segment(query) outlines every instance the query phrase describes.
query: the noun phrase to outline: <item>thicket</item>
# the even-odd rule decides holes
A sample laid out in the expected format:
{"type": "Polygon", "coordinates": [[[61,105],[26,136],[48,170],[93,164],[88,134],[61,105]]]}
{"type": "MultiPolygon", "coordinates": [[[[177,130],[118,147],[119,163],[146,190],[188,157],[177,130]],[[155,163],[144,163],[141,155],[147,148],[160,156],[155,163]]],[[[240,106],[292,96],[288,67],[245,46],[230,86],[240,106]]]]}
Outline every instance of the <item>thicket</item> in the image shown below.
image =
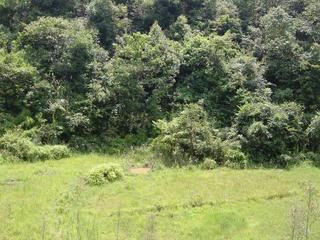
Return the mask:
{"type": "Polygon", "coordinates": [[[0,155],[3,161],[24,161],[28,162],[41,161],[51,159],[59,159],[69,157],[71,153],[67,146],[61,145],[38,145],[29,138],[22,133],[12,132],[8,132],[0,138],[0,155]]]}
{"type": "Polygon", "coordinates": [[[248,163],[287,166],[298,162],[297,155],[312,156],[317,161],[319,152],[320,60],[320,3],[316,0],[284,0],[276,1],[260,0],[204,0],[153,0],[149,1],[133,0],[78,0],[22,1],[0,0],[0,136],[6,137],[14,129],[30,130],[37,129],[37,145],[43,147],[47,144],[66,144],[78,150],[115,151],[148,142],[167,159],[176,164],[199,163],[210,157],[219,164],[245,167],[248,163]]]}

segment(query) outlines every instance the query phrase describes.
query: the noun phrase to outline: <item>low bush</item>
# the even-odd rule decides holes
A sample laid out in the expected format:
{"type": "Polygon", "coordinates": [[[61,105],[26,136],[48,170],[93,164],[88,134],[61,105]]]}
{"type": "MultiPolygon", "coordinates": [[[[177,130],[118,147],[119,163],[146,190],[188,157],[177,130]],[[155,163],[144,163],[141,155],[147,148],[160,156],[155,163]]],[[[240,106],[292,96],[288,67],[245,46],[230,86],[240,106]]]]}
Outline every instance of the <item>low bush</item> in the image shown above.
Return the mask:
{"type": "MultiPolygon", "coordinates": [[[[247,103],[239,108],[240,109],[236,116],[234,127],[241,138],[242,149],[250,158],[254,162],[260,164],[268,164],[282,166],[286,166],[291,163],[291,160],[285,156],[302,150],[304,139],[304,123],[303,110],[301,106],[294,103],[284,103],[279,105],[269,102],[261,102],[257,103],[247,103]]],[[[312,133],[318,131],[313,131],[316,127],[312,128],[310,127],[309,135],[317,135],[312,133]]],[[[318,125],[314,122],[314,126],[318,125]]]]}
{"type": "Polygon", "coordinates": [[[14,132],[9,132],[0,138],[0,152],[6,159],[10,159],[12,161],[25,161],[32,162],[42,160],[55,159],[59,159],[70,156],[70,151],[67,146],[61,145],[37,145],[28,138],[18,131],[14,132]]]}
{"type": "Polygon", "coordinates": [[[67,146],[63,145],[47,145],[43,146],[38,146],[38,150],[40,147],[46,154],[46,158],[44,159],[50,159],[57,160],[68,157],[71,155],[70,149],[67,146]]]}
{"type": "Polygon", "coordinates": [[[237,168],[242,169],[247,168],[248,164],[248,160],[245,154],[242,152],[236,149],[232,149],[228,148],[225,153],[224,155],[225,161],[225,166],[233,168],[237,168]]]}
{"type": "Polygon", "coordinates": [[[84,137],[73,136],[68,143],[71,148],[81,152],[95,152],[111,154],[117,154],[125,152],[129,149],[135,147],[142,145],[148,141],[147,135],[145,131],[141,131],[135,134],[123,136],[117,136],[112,134],[104,135],[98,137],[89,135],[84,137]]]}
{"type": "Polygon", "coordinates": [[[206,158],[202,164],[201,167],[201,169],[206,170],[212,170],[218,167],[218,165],[216,161],[210,158],[206,158]]]}
{"type": "Polygon", "coordinates": [[[308,142],[308,146],[312,151],[316,152],[320,152],[320,112],[319,112],[312,118],[311,122],[306,130],[307,138],[308,142]]]}
{"type": "Polygon", "coordinates": [[[122,178],[123,178],[124,174],[122,169],[119,165],[113,164],[103,164],[97,166],[89,171],[89,172],[85,178],[86,183],[90,185],[101,185],[108,182],[113,182],[122,178]]]}
{"type": "Polygon", "coordinates": [[[320,155],[319,153],[311,152],[302,152],[298,154],[297,154],[292,157],[295,164],[310,164],[317,167],[320,167],[320,155]]]}
{"type": "Polygon", "coordinates": [[[212,156],[216,149],[215,150],[217,140],[213,132],[213,128],[207,118],[207,114],[202,107],[196,104],[188,104],[178,116],[169,121],[160,120],[154,124],[160,131],[159,136],[154,140],[152,144],[155,150],[161,153],[174,164],[179,165],[183,165],[195,163],[201,163],[204,159],[206,157],[212,156]]]}
{"type": "Polygon", "coordinates": [[[207,117],[206,113],[202,107],[196,104],[188,104],[178,116],[169,121],[161,120],[155,123],[156,127],[160,130],[160,135],[151,143],[155,151],[161,154],[165,160],[171,164],[179,165],[196,164],[202,163],[207,158],[215,159],[218,165],[222,165],[227,161],[241,168],[246,167],[247,157],[240,151],[241,147],[239,141],[234,140],[228,136],[222,136],[222,131],[215,129],[207,117]]]}

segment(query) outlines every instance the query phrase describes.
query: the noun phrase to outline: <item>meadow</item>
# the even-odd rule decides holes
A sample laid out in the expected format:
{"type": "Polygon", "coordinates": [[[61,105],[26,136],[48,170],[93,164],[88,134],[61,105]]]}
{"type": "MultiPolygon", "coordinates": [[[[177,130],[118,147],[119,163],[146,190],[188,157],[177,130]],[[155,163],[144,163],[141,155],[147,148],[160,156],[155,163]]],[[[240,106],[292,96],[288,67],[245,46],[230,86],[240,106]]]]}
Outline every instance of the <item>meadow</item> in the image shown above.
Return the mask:
{"type": "MultiPolygon", "coordinates": [[[[288,170],[270,169],[257,169],[237,170],[222,168],[206,171],[196,167],[178,168],[162,168],[143,175],[128,174],[120,181],[99,186],[89,186],[84,183],[83,176],[93,167],[99,164],[109,162],[122,164],[126,162],[125,156],[115,156],[90,154],[75,156],[57,161],[49,161],[32,163],[6,164],[0,165],[0,240],[60,239],[208,239],[292,239],[292,212],[295,206],[306,207],[306,193],[303,186],[311,182],[316,188],[320,188],[320,169],[306,166],[288,170]]],[[[310,228],[309,239],[320,239],[320,224],[315,220],[310,228]]]]}

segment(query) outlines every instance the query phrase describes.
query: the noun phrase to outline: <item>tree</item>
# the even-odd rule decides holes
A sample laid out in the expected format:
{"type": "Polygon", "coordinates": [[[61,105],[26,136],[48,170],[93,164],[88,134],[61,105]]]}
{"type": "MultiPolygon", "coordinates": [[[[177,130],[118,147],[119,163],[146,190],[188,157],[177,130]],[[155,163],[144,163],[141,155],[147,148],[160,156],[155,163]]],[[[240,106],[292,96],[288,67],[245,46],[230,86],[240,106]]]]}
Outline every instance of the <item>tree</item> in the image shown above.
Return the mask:
{"type": "Polygon", "coordinates": [[[96,32],[87,28],[84,21],[80,20],[67,20],[62,18],[44,17],[28,25],[18,38],[18,46],[26,51],[30,61],[37,67],[44,78],[51,78],[53,82],[56,79],[63,82],[68,82],[70,87],[79,89],[83,86],[83,82],[86,81],[85,74],[87,74],[89,65],[95,58],[97,52],[101,51],[98,44],[96,32]]]}
{"type": "Polygon", "coordinates": [[[185,16],[182,15],[178,17],[175,23],[174,23],[170,26],[168,34],[171,39],[178,41],[182,41],[185,37],[190,35],[192,31],[187,19],[185,16]]]}
{"type": "Polygon", "coordinates": [[[62,15],[71,15],[72,17],[73,11],[76,12],[76,9],[80,7],[79,5],[83,5],[87,4],[90,0],[48,0],[44,1],[40,0],[30,0],[31,4],[31,6],[42,13],[44,13],[47,15],[57,16],[62,15]]]}
{"type": "Polygon", "coordinates": [[[303,104],[304,104],[306,111],[310,112],[314,112],[319,111],[320,97],[320,84],[319,80],[320,70],[320,45],[315,43],[311,45],[310,50],[305,52],[306,56],[301,63],[301,69],[299,78],[297,80],[299,84],[299,88],[296,90],[295,99],[303,104]]]}
{"type": "Polygon", "coordinates": [[[121,130],[121,132],[132,133],[136,132],[140,129],[144,129],[152,127],[152,121],[162,116],[165,112],[169,111],[172,100],[172,88],[175,82],[175,77],[178,73],[180,64],[180,48],[178,44],[166,38],[160,27],[155,23],[152,27],[148,35],[139,33],[131,35],[125,35],[121,44],[116,45],[114,56],[107,65],[106,76],[106,80],[101,83],[109,90],[112,96],[106,103],[110,109],[112,117],[115,121],[115,127],[121,130]]]}
{"type": "Polygon", "coordinates": [[[62,18],[44,17],[26,26],[25,30],[20,35],[17,42],[18,47],[26,51],[29,60],[39,71],[43,81],[36,84],[30,89],[27,100],[28,106],[34,112],[41,112],[51,127],[56,131],[62,132],[61,137],[64,141],[68,141],[74,135],[82,135],[90,131],[89,122],[89,116],[90,101],[87,96],[90,91],[89,84],[95,80],[95,76],[99,74],[99,69],[96,67],[107,61],[107,53],[98,44],[97,33],[93,30],[87,27],[83,20],[67,20],[62,18]]]}
{"type": "Polygon", "coordinates": [[[264,50],[264,59],[266,66],[265,78],[273,84],[274,94],[274,99],[280,102],[293,101],[294,99],[294,95],[299,87],[298,79],[301,71],[300,65],[303,58],[303,50],[299,45],[295,37],[296,30],[295,28],[294,19],[280,7],[270,9],[270,12],[261,19],[262,29],[262,42],[264,50]]]}
{"type": "Polygon", "coordinates": [[[263,72],[261,68],[252,57],[247,57],[243,56],[237,47],[232,41],[230,35],[220,36],[212,35],[209,37],[198,35],[185,39],[183,52],[184,60],[181,66],[180,73],[177,79],[176,89],[176,99],[177,103],[194,103],[200,100],[204,100],[204,106],[210,116],[214,116],[218,122],[223,126],[230,125],[234,112],[244,99],[243,94],[256,91],[259,88],[263,88],[264,80],[262,76],[263,72]]]}
{"type": "Polygon", "coordinates": [[[152,12],[153,17],[158,23],[162,28],[167,28],[172,24],[175,22],[178,17],[178,16],[182,14],[182,4],[180,0],[156,0],[158,1],[154,1],[153,8],[153,14],[152,12]]]}
{"type": "Polygon", "coordinates": [[[113,43],[118,35],[122,35],[128,31],[130,23],[129,19],[127,17],[127,7],[121,4],[117,5],[111,0],[94,0],[87,6],[87,11],[89,22],[99,30],[99,37],[101,42],[105,48],[110,49],[113,43]]]}
{"type": "Polygon", "coordinates": [[[223,35],[229,31],[229,32],[240,35],[241,31],[241,22],[239,18],[239,15],[237,7],[230,1],[224,1],[220,3],[219,3],[216,8],[216,16],[214,20],[210,21],[209,26],[213,26],[213,28],[219,35],[223,35]]]}
{"type": "Polygon", "coordinates": [[[319,13],[320,9],[320,5],[319,1],[317,1],[311,0],[309,4],[305,9],[305,10],[302,14],[302,18],[304,34],[308,36],[308,41],[316,43],[320,43],[320,18],[319,13]]]}
{"type": "Polygon", "coordinates": [[[25,105],[24,101],[28,92],[32,87],[38,80],[39,78],[37,70],[28,63],[26,61],[22,52],[14,53],[7,53],[3,50],[0,50],[0,107],[1,111],[15,115],[19,114],[23,109],[25,105]]]}

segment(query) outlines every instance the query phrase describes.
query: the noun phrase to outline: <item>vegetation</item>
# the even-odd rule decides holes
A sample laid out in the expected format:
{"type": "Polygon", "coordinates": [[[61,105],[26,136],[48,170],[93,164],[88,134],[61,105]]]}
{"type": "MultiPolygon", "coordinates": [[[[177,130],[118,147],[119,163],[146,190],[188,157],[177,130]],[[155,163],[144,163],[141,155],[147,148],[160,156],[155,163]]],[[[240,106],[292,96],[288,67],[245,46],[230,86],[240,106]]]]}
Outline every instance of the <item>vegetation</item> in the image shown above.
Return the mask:
{"type": "Polygon", "coordinates": [[[121,179],[123,176],[122,168],[116,165],[107,164],[103,164],[103,165],[96,166],[96,167],[89,171],[88,175],[86,176],[85,181],[90,185],[101,185],[104,183],[108,182],[112,182],[121,179]]]}
{"type": "Polygon", "coordinates": [[[318,200],[320,153],[320,6],[319,0],[61,0],[0,0],[0,239],[262,239],[319,239],[318,200]],[[306,198],[297,186],[306,180],[313,180],[305,186],[306,198]],[[261,168],[287,169],[292,171],[274,170],[252,170],[261,168]],[[107,154],[108,158],[90,154],[107,154]],[[291,201],[296,203],[290,213],[291,201]]]}
{"type": "Polygon", "coordinates": [[[20,134],[8,132],[0,138],[0,150],[2,157],[8,161],[13,161],[11,160],[20,161],[26,161],[30,162],[42,160],[57,159],[65,158],[70,156],[70,151],[67,146],[61,145],[38,145],[33,142],[27,137],[20,134]]]}
{"type": "Polygon", "coordinates": [[[214,158],[220,165],[232,161],[225,156],[240,158],[240,166],[244,161],[256,164],[286,166],[294,163],[293,156],[309,152],[318,153],[316,124],[320,103],[319,81],[320,71],[319,2],[314,0],[295,0],[272,2],[266,0],[258,1],[230,0],[216,1],[152,0],[148,1],[90,0],[15,1],[1,0],[0,8],[0,135],[13,131],[38,129],[42,144],[66,144],[77,150],[96,151],[121,151],[130,146],[154,141],[174,163],[199,163],[206,157],[214,158]],[[193,133],[182,123],[186,109],[198,103],[207,119],[205,125],[193,126],[193,133]],[[196,134],[199,141],[183,147],[188,134],[196,134]],[[181,130],[181,140],[175,137],[181,130]],[[175,130],[173,124],[181,124],[175,130]]]}
{"type": "Polygon", "coordinates": [[[320,224],[316,206],[320,199],[315,190],[320,188],[319,169],[307,167],[284,170],[267,169],[245,170],[235,170],[224,168],[204,171],[199,168],[168,168],[153,172],[148,175],[125,175],[122,180],[100,186],[86,185],[82,178],[91,169],[102,164],[111,164],[122,165],[123,157],[90,155],[78,156],[58,161],[0,165],[0,223],[1,239],[78,239],[116,239],[142,239],[147,235],[157,239],[219,239],[223,238],[236,239],[291,239],[293,226],[295,226],[295,239],[305,235],[308,195],[311,195],[310,222],[308,229],[309,239],[319,239],[319,230],[320,224]],[[306,184],[311,181],[313,185],[306,184]]]}

